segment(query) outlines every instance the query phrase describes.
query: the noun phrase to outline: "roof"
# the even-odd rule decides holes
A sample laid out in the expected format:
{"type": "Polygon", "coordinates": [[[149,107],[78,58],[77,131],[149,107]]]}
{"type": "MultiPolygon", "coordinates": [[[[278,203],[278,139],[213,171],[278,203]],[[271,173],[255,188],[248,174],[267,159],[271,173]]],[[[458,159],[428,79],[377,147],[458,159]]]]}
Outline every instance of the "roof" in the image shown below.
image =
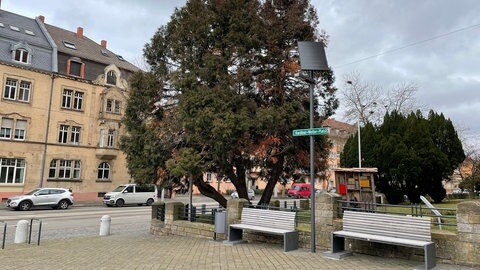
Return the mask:
{"type": "Polygon", "coordinates": [[[4,26],[0,25],[0,36],[5,38],[27,42],[30,45],[40,47],[47,49],[52,50],[52,48],[44,34],[41,30],[38,24],[35,19],[28,18],[20,15],[9,12],[4,10],[0,10],[0,22],[4,26]],[[13,29],[18,29],[18,31],[12,29],[11,26],[17,27],[13,29]]]}
{"type": "Polygon", "coordinates": [[[49,24],[45,24],[47,30],[56,44],[58,52],[64,53],[70,55],[95,62],[101,63],[106,65],[115,64],[118,68],[135,72],[140,70],[137,67],[125,60],[120,60],[116,54],[105,48],[104,48],[99,44],[93,41],[84,35],[78,38],[76,32],[72,32],[49,24]],[[64,40],[75,45],[76,49],[67,48],[64,44],[64,40]],[[106,52],[105,56],[102,51],[106,52]]]}
{"type": "Polygon", "coordinates": [[[324,120],[322,123],[322,127],[328,127],[332,129],[337,129],[347,131],[354,131],[356,127],[357,126],[353,125],[343,122],[338,121],[333,118],[331,118],[324,120]]]}
{"type": "Polygon", "coordinates": [[[361,173],[376,173],[378,172],[378,168],[334,168],[333,171],[338,172],[344,172],[361,173]]]}

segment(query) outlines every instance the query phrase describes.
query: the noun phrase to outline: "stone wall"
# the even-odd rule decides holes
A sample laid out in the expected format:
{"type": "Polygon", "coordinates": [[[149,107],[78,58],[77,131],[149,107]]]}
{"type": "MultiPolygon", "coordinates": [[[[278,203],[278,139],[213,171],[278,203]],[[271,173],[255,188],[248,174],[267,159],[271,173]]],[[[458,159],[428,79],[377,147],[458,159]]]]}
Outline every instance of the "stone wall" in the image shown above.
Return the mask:
{"type": "MultiPolygon", "coordinates": [[[[457,233],[453,232],[436,230],[432,231],[432,239],[436,245],[436,251],[437,263],[442,263],[464,265],[480,269],[480,201],[468,201],[458,204],[457,217],[457,233]]],[[[180,215],[184,208],[184,204],[177,202],[169,203],[155,203],[152,207],[151,233],[156,235],[172,234],[213,239],[214,225],[180,220],[180,215]],[[165,207],[165,221],[163,222],[156,218],[156,212],[159,207],[165,207]]],[[[316,250],[329,250],[331,243],[331,232],[342,229],[342,219],[337,217],[337,202],[343,197],[330,193],[317,194],[315,212],[316,250]]],[[[419,249],[346,239],[346,249],[359,253],[377,256],[401,258],[423,262],[424,258],[423,249],[419,249]]],[[[248,206],[248,201],[243,199],[229,199],[227,203],[228,216],[226,225],[240,222],[242,208],[248,206]]],[[[252,232],[246,232],[245,238],[249,241],[254,241],[279,244],[283,244],[283,237],[274,235],[252,232]]],[[[310,248],[310,231],[299,231],[299,248],[310,248]]],[[[226,239],[226,234],[217,234],[217,239],[226,239]]]]}

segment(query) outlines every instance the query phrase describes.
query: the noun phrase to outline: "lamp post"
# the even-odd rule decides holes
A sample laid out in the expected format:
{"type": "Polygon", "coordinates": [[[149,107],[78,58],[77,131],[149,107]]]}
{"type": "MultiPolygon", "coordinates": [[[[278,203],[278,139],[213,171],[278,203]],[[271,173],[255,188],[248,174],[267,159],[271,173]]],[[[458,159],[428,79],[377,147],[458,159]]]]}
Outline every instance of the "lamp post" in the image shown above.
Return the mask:
{"type": "MultiPolygon", "coordinates": [[[[306,79],[309,84],[310,114],[310,128],[314,128],[313,93],[315,82],[313,75],[314,71],[328,70],[328,66],[323,43],[319,42],[305,41],[299,41],[298,44],[300,60],[300,66],[303,71],[308,71],[309,75],[306,79]]],[[[310,135],[310,168],[311,202],[311,252],[315,253],[316,248],[315,229],[315,189],[314,166],[314,139],[313,135],[310,135]]]]}
{"type": "MultiPolygon", "coordinates": [[[[361,151],[361,131],[360,127],[361,115],[361,110],[363,110],[364,109],[360,109],[358,113],[357,131],[358,137],[358,163],[359,168],[362,168],[361,151]]],[[[351,80],[347,81],[347,84],[350,84],[355,90],[355,86],[351,80]]],[[[360,108],[363,108],[363,105],[360,104],[360,108]]]]}

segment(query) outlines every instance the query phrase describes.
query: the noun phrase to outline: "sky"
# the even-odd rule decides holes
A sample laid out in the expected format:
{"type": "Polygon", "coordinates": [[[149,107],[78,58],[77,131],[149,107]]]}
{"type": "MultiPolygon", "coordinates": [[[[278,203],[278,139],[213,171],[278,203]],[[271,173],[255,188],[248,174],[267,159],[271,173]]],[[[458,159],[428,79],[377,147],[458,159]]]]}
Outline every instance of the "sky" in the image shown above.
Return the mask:
{"type": "MultiPolygon", "coordinates": [[[[475,0],[310,0],[316,8],[320,21],[319,30],[324,30],[329,36],[329,42],[326,51],[329,64],[332,68],[336,78],[335,84],[340,91],[346,88],[346,75],[356,72],[364,82],[376,85],[383,89],[388,89],[400,83],[414,83],[418,88],[415,98],[418,104],[443,114],[452,120],[462,139],[480,148],[480,19],[480,3],[475,0]]],[[[45,16],[45,22],[75,32],[78,26],[84,27],[84,34],[98,43],[102,40],[107,40],[108,49],[122,56],[134,64],[141,65],[142,49],[160,26],[167,24],[175,8],[185,5],[186,0],[84,0],[80,1],[36,0],[0,0],[2,9],[32,18],[41,15],[45,16]]],[[[342,106],[334,118],[342,120],[342,106]]]]}

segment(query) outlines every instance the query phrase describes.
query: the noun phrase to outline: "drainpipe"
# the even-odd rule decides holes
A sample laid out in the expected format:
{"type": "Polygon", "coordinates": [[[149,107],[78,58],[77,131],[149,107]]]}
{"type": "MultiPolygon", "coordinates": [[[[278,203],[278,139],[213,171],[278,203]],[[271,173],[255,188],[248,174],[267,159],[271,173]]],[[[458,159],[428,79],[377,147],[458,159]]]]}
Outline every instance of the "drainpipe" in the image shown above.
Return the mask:
{"type": "Polygon", "coordinates": [[[53,72],[51,75],[51,85],[49,101],[48,109],[46,126],[45,137],[44,145],[41,163],[41,167],[40,178],[39,187],[43,187],[44,177],[46,159],[46,155],[48,143],[49,130],[51,114],[51,110],[53,95],[54,85],[55,75],[53,72]]]}

